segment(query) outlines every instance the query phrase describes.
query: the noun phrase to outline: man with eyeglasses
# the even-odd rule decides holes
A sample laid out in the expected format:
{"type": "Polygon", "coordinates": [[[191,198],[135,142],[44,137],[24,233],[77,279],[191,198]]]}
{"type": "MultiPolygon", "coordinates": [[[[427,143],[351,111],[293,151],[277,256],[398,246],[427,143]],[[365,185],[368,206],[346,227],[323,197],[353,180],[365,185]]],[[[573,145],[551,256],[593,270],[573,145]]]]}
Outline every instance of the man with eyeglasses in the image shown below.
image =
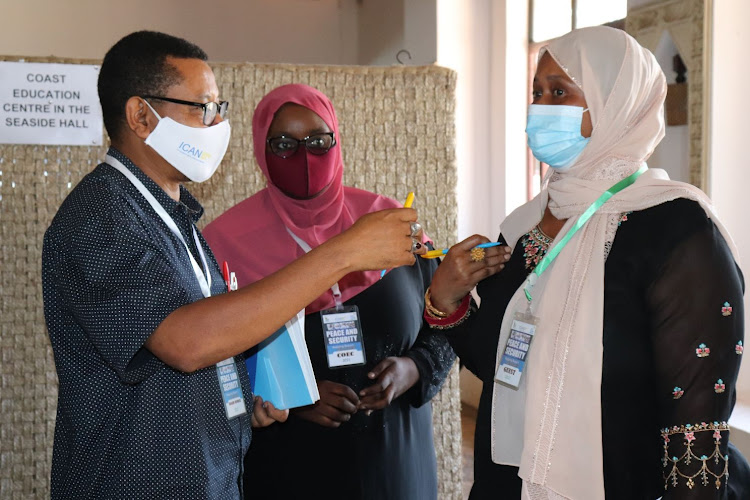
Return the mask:
{"type": "Polygon", "coordinates": [[[410,226],[417,214],[409,209],[386,210],[361,218],[353,227],[268,278],[229,294],[214,256],[194,224],[204,211],[182,184],[187,181],[203,182],[215,172],[228,146],[230,129],[226,116],[229,104],[221,99],[204,51],[187,41],[160,33],[143,31],[126,36],[109,50],[100,69],[99,92],[104,121],[112,143],[105,161],[85,177],[66,198],[45,235],[42,266],[45,315],[60,382],[51,480],[52,498],[242,498],[242,459],[250,443],[250,428],[285,419],[287,413],[253,400],[242,352],[263,340],[348,272],[387,268],[414,263],[410,226]]]}

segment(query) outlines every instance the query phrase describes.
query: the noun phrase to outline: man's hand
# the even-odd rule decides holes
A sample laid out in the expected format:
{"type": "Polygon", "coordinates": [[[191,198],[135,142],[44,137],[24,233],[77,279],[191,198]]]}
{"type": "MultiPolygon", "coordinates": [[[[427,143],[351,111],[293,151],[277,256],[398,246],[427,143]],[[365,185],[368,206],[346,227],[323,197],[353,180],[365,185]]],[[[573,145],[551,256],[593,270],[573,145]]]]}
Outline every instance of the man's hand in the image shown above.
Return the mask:
{"type": "Polygon", "coordinates": [[[328,241],[333,242],[346,248],[346,255],[352,271],[389,269],[405,265],[412,265],[415,261],[415,255],[424,254],[427,250],[423,244],[412,254],[411,222],[417,222],[417,213],[414,209],[396,208],[369,213],[361,217],[347,230],[328,241]]]}
{"type": "Polygon", "coordinates": [[[268,426],[275,422],[285,422],[287,419],[289,414],[289,410],[282,410],[276,409],[270,401],[264,402],[260,396],[255,396],[252,416],[251,421],[251,425],[255,428],[268,426]]]}

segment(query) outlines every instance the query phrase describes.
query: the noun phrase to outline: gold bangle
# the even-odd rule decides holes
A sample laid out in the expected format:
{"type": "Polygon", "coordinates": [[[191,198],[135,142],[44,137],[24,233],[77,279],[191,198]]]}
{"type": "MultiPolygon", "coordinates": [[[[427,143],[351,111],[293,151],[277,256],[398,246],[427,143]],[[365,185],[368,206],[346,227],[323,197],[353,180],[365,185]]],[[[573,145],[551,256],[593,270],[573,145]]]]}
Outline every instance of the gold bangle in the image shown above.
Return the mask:
{"type": "Polygon", "coordinates": [[[433,312],[426,308],[425,311],[428,317],[435,320],[442,320],[446,318],[447,317],[441,317],[434,314],[433,312]]]}
{"type": "Polygon", "coordinates": [[[469,307],[464,315],[455,322],[447,325],[428,324],[431,329],[442,330],[448,330],[458,326],[467,320],[472,313],[472,307],[469,307]]]}
{"type": "Polygon", "coordinates": [[[449,316],[449,314],[439,310],[434,307],[431,302],[430,297],[430,287],[428,287],[426,291],[424,296],[425,302],[425,307],[428,315],[438,318],[445,318],[449,316]]]}

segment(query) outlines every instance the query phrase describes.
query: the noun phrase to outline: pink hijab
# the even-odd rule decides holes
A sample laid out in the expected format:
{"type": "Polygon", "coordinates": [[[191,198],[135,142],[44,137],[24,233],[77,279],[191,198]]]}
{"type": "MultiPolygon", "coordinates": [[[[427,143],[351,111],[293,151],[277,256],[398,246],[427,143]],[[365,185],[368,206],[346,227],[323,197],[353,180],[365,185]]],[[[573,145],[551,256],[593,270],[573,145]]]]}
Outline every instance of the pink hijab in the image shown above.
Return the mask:
{"type": "MultiPolygon", "coordinates": [[[[288,233],[287,228],[313,248],[346,230],[360,217],[370,212],[402,206],[396,201],[383,196],[343,185],[343,163],[341,155],[338,121],[331,101],[317,89],[301,84],[289,84],[274,89],[260,101],[254,112],[252,126],[255,157],[267,181],[267,187],[231,208],[206,227],[203,233],[219,263],[227,261],[231,271],[235,271],[240,286],[245,286],[269,275],[306,253],[288,233]],[[266,161],[266,144],[267,134],[276,113],[285,103],[295,103],[311,110],[321,117],[334,133],[337,144],[323,157],[334,164],[333,180],[327,190],[312,200],[298,200],[288,197],[271,182],[266,161]]],[[[344,302],[379,280],[381,271],[349,273],[338,282],[344,302]]],[[[333,293],[329,290],[314,301],[305,309],[308,314],[334,306],[333,293]]]]}

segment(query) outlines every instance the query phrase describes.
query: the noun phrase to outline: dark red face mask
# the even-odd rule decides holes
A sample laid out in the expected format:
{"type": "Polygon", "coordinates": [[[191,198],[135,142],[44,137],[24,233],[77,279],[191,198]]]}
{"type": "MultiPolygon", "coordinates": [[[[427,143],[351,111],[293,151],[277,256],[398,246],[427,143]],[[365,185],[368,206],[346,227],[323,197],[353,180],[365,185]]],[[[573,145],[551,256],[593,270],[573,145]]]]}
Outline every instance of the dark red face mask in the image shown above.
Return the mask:
{"type": "Polygon", "coordinates": [[[272,183],[288,196],[298,199],[309,199],[321,193],[332,181],[335,170],[335,166],[333,162],[334,157],[330,150],[324,155],[315,155],[306,151],[304,146],[300,145],[299,149],[291,156],[287,158],[281,158],[270,151],[266,151],[266,161],[269,177],[272,183]]]}

